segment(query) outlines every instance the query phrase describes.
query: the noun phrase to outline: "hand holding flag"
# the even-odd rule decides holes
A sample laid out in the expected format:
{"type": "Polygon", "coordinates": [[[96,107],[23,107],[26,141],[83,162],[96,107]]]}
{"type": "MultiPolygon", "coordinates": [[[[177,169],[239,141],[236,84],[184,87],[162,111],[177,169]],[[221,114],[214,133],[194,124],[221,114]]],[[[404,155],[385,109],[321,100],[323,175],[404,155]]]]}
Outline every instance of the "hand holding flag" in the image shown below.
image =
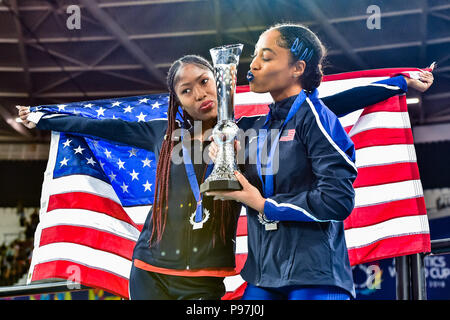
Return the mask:
{"type": "Polygon", "coordinates": [[[16,107],[18,110],[19,116],[22,122],[28,129],[32,129],[36,127],[36,125],[35,123],[28,120],[27,118],[30,113],[30,109],[29,107],[21,106],[16,106],[16,107]]]}

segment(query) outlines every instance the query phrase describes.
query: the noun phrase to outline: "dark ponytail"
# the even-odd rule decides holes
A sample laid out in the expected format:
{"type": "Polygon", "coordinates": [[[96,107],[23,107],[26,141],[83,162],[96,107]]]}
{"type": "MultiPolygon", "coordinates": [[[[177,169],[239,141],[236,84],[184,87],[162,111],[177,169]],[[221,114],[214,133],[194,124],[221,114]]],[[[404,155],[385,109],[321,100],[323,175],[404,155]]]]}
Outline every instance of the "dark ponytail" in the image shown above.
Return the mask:
{"type": "Polygon", "coordinates": [[[326,54],[326,49],[316,35],[308,28],[300,24],[287,24],[277,24],[267,30],[278,30],[281,36],[277,43],[279,46],[290,50],[291,61],[289,62],[292,64],[299,60],[304,60],[306,64],[305,71],[299,80],[302,86],[305,91],[312,91],[318,87],[322,81],[323,75],[322,65],[326,54]]]}

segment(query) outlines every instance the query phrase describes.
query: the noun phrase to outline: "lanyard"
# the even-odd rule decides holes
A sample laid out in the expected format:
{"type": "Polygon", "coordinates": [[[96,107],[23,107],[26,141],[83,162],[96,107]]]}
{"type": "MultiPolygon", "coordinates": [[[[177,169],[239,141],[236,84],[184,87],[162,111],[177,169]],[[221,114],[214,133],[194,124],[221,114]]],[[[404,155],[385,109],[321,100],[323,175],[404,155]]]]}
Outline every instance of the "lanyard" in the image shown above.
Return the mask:
{"type": "Polygon", "coordinates": [[[262,184],[263,188],[264,197],[268,197],[272,196],[274,192],[273,173],[273,160],[275,151],[279,142],[279,140],[285,126],[292,118],[306,99],[306,93],[302,90],[295,100],[291,107],[287,116],[274,140],[272,142],[272,146],[271,146],[266,167],[265,183],[263,177],[262,179],[261,151],[267,139],[267,133],[271,116],[271,112],[270,111],[263,126],[258,136],[257,140],[258,144],[257,149],[257,168],[258,176],[262,184]]]}
{"type": "MultiPolygon", "coordinates": [[[[202,199],[202,195],[200,192],[199,184],[198,183],[193,164],[192,164],[190,156],[188,151],[184,145],[183,140],[181,140],[182,148],[183,158],[187,176],[190,184],[191,189],[193,193],[197,204],[195,216],[195,222],[198,223],[202,221],[203,216],[202,199]]],[[[213,167],[213,163],[208,164],[207,170],[205,176],[205,180],[209,176],[212,171],[213,167]]]]}

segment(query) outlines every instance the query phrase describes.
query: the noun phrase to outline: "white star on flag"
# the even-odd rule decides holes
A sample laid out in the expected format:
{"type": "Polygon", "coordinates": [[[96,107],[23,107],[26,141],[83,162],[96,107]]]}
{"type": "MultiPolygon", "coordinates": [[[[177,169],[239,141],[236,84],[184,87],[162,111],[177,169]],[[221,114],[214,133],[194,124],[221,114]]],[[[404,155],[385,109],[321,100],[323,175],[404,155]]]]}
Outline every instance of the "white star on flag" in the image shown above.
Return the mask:
{"type": "Polygon", "coordinates": [[[152,109],[156,108],[160,109],[158,108],[162,105],[157,101],[153,104],[152,105],[152,109]]]}
{"type": "Polygon", "coordinates": [[[69,146],[72,141],[73,140],[68,139],[63,143],[64,147],[64,148],[69,146]]]}
{"type": "Polygon", "coordinates": [[[128,106],[125,108],[124,109],[124,113],[130,112],[131,114],[131,112],[133,108],[134,107],[128,106]]]}
{"type": "Polygon", "coordinates": [[[142,103],[147,103],[149,99],[148,98],[144,98],[139,100],[139,104],[142,103]]]}
{"type": "Polygon", "coordinates": [[[136,154],[138,150],[133,148],[132,149],[128,151],[130,155],[129,157],[136,156],[138,155],[136,154]]]}
{"type": "Polygon", "coordinates": [[[68,105],[58,105],[58,111],[65,111],[65,107],[68,105]]]}
{"type": "Polygon", "coordinates": [[[141,160],[142,164],[143,162],[143,167],[147,167],[146,166],[150,167],[150,164],[152,160],[149,160],[147,157],[145,160],[141,160]]]}
{"type": "Polygon", "coordinates": [[[117,163],[119,167],[119,171],[121,169],[125,169],[124,165],[125,163],[126,162],[122,162],[119,158],[119,161],[117,163]]]}
{"type": "Polygon", "coordinates": [[[87,162],[87,164],[92,164],[90,165],[94,166],[96,162],[93,160],[93,157],[88,158],[90,159],[86,158],[87,162]]]}
{"type": "Polygon", "coordinates": [[[67,163],[69,159],[67,159],[64,157],[65,158],[61,161],[60,162],[61,165],[59,166],[62,167],[63,165],[67,165],[67,163]]]}
{"type": "Polygon", "coordinates": [[[145,117],[148,115],[144,115],[142,112],[137,116],[136,117],[138,118],[138,122],[143,121],[145,121],[145,117]]]}
{"type": "Polygon", "coordinates": [[[132,173],[129,174],[132,176],[132,181],[136,180],[134,179],[139,180],[138,177],[139,173],[137,172],[135,172],[134,168],[132,173]]]}
{"type": "Polygon", "coordinates": [[[107,158],[111,158],[111,151],[109,151],[109,150],[105,148],[104,154],[105,154],[107,158]]]}
{"type": "Polygon", "coordinates": [[[82,146],[78,146],[78,148],[74,149],[76,155],[78,153],[82,154],[82,151],[86,149],[82,148],[80,147],[82,146]]]}
{"type": "Polygon", "coordinates": [[[101,108],[96,111],[97,112],[97,116],[103,115],[104,117],[104,111],[106,111],[106,109],[105,109],[101,107],[99,107],[101,108]]]}
{"type": "Polygon", "coordinates": [[[123,185],[119,187],[121,187],[123,191],[123,193],[128,193],[128,185],[126,185],[123,181],[123,185]]]}
{"type": "Polygon", "coordinates": [[[117,101],[113,103],[112,106],[113,107],[118,106],[122,103],[117,101]]]}
{"type": "Polygon", "coordinates": [[[150,191],[151,193],[151,189],[152,183],[151,185],[148,181],[148,179],[144,185],[143,183],[144,189],[145,187],[144,192],[146,191],[150,191]]]}
{"type": "Polygon", "coordinates": [[[111,174],[109,176],[111,180],[111,181],[115,181],[116,180],[116,176],[112,171],[111,174]]]}

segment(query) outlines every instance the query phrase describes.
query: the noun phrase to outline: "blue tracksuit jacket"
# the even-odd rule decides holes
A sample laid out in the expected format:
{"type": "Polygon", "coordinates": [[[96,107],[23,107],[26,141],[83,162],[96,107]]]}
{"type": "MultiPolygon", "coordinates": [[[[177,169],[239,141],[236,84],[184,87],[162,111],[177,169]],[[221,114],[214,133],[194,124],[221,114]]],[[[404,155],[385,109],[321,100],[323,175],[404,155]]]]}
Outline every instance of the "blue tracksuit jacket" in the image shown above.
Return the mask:
{"type": "MultiPolygon", "coordinates": [[[[285,126],[278,145],[279,158],[278,171],[273,177],[274,193],[265,200],[264,213],[266,219],[277,221],[277,230],[267,231],[261,222],[255,209],[247,208],[248,224],[248,257],[241,275],[246,281],[254,285],[264,287],[280,287],[294,285],[330,285],[340,287],[355,295],[352,276],[345,239],[343,221],[352,211],[354,204],[354,190],[352,185],[357,175],[354,145],[345,132],[334,113],[318,97],[316,92],[309,94],[295,115],[285,126]]],[[[247,152],[256,148],[257,139],[250,139],[246,144],[245,164],[242,170],[247,179],[263,193],[263,186],[257,172],[255,152],[247,152]]],[[[268,130],[280,128],[297,96],[294,96],[270,105],[268,130]]],[[[268,116],[241,118],[238,126],[245,131],[247,128],[261,129],[268,116]]],[[[404,79],[392,78],[381,83],[399,86],[406,90],[404,79]]],[[[341,114],[346,112],[336,110],[339,103],[333,105],[336,113],[341,114]]],[[[358,100],[360,96],[356,90],[353,98],[358,100]]]]}

